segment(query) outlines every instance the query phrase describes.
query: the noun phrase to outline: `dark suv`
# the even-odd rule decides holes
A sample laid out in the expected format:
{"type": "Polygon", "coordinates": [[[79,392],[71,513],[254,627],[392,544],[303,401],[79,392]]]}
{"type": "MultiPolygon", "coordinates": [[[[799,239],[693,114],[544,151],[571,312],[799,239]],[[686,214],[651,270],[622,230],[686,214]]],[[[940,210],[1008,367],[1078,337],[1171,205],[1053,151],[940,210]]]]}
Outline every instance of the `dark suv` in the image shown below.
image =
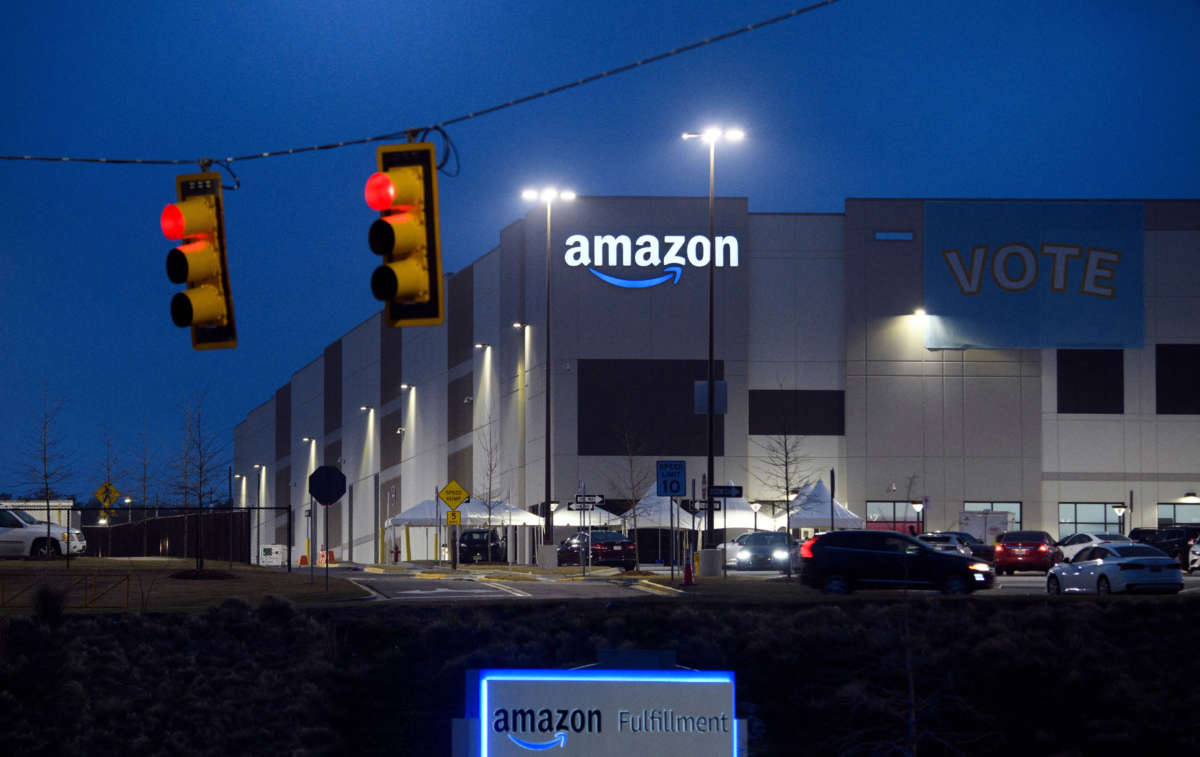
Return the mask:
{"type": "Polygon", "coordinates": [[[1181,525],[1164,526],[1147,542],[1181,563],[1186,570],[1187,565],[1189,549],[1200,537],[1200,525],[1193,524],[1181,525]]]}
{"type": "Polygon", "coordinates": [[[506,549],[503,541],[495,530],[487,529],[471,529],[462,531],[459,538],[459,564],[469,564],[475,562],[506,562],[506,549]]]}
{"type": "Polygon", "coordinates": [[[961,594],[994,585],[995,573],[990,563],[953,552],[939,552],[911,536],[891,531],[869,530],[847,530],[828,532],[809,539],[801,546],[802,582],[827,593],[847,593],[857,588],[908,588],[937,589],[946,593],[961,594]]]}

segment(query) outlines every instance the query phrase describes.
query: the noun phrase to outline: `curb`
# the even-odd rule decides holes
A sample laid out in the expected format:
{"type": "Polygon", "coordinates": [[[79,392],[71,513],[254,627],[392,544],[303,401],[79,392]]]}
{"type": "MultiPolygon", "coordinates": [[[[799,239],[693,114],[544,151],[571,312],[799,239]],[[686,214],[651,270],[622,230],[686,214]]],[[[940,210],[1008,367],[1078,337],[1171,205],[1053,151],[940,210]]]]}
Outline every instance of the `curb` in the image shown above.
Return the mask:
{"type": "Polygon", "coordinates": [[[679,589],[645,579],[643,579],[632,585],[632,588],[642,590],[662,596],[676,596],[685,594],[685,592],[679,589]]]}

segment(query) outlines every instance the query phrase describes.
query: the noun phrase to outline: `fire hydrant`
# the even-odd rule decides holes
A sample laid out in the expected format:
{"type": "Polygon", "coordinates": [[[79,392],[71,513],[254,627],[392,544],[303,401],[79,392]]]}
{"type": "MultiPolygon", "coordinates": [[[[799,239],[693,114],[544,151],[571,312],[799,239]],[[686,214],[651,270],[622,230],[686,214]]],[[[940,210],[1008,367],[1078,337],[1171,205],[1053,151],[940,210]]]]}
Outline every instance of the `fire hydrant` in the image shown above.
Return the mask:
{"type": "Polygon", "coordinates": [[[394,563],[399,563],[400,552],[399,543],[394,543],[392,554],[394,563]]]}

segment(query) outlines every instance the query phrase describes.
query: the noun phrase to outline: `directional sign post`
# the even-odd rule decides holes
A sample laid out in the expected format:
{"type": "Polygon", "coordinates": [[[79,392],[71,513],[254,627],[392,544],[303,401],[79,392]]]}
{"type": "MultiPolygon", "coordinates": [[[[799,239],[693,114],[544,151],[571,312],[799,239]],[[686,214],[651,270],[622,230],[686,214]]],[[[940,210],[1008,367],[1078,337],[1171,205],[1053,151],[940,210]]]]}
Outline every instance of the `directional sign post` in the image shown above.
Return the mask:
{"type": "MultiPolygon", "coordinates": [[[[605,496],[596,494],[577,494],[573,503],[568,503],[568,509],[580,511],[580,530],[583,531],[585,527],[584,512],[593,510],[598,505],[603,504],[605,496]]],[[[586,562],[581,552],[579,556],[582,575],[586,575],[586,569],[591,561],[591,532],[590,524],[587,528],[587,548],[588,554],[586,562]]]]}

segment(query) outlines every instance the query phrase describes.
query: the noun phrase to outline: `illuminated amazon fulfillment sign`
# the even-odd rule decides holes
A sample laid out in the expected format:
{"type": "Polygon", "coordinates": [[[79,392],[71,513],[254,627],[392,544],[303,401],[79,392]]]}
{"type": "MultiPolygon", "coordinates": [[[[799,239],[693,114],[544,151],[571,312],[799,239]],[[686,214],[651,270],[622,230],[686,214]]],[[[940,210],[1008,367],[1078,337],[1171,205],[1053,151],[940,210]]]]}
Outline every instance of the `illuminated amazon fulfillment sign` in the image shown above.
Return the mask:
{"type": "Polygon", "coordinates": [[[579,670],[484,670],[479,673],[478,706],[478,754],[482,757],[509,757],[547,749],[562,755],[654,755],[658,757],[731,757],[739,753],[733,678],[732,672],[676,670],[612,670],[591,668],[579,670]]]}
{"type": "Polygon", "coordinates": [[[715,251],[715,267],[739,267],[739,242],[735,236],[715,236],[714,245],[705,235],[695,235],[689,238],[681,235],[666,235],[661,238],[646,233],[633,239],[627,235],[593,235],[573,234],[567,238],[564,260],[569,267],[585,267],[594,275],[606,283],[625,288],[649,288],[668,282],[677,284],[686,266],[702,268],[712,265],[715,251]],[[626,268],[659,269],[664,272],[656,276],[635,278],[604,272],[600,268],[626,268]]]}
{"type": "Polygon", "coordinates": [[[1144,342],[1143,205],[1137,202],[993,201],[926,201],[924,208],[924,277],[925,347],[936,349],[989,348],[1140,348],[1144,342]]]}

